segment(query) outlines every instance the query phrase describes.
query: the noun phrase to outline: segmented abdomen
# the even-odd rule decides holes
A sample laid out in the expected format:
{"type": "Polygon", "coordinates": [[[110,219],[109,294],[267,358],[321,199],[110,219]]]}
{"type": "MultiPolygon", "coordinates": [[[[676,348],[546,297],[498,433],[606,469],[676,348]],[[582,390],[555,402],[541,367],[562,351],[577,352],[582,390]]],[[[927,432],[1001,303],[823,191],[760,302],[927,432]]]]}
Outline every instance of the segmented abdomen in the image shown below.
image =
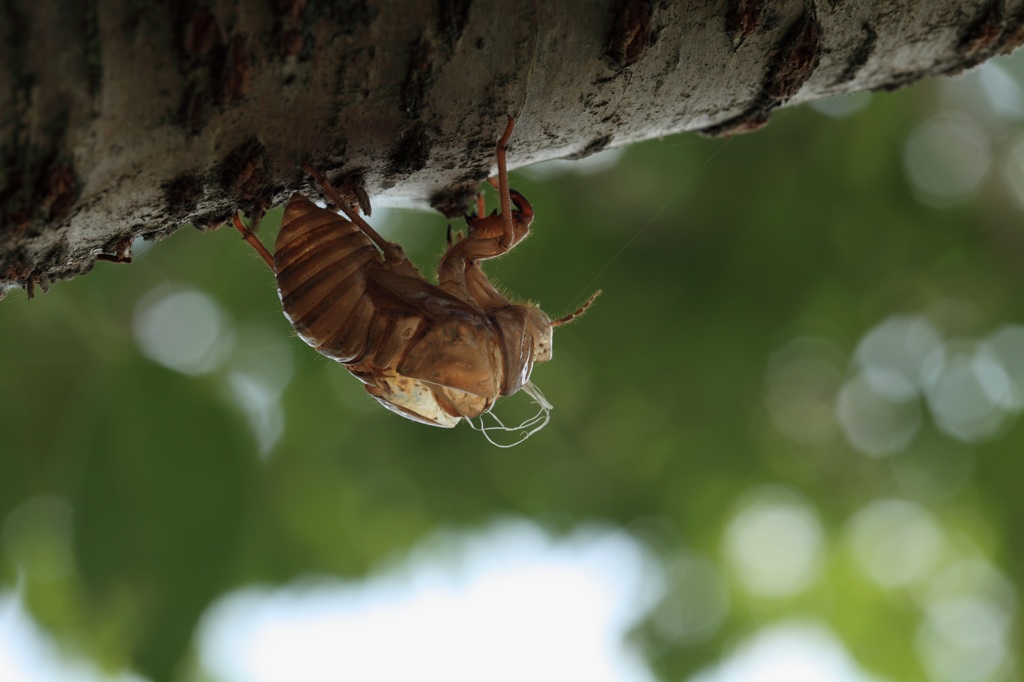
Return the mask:
{"type": "MultiPolygon", "coordinates": [[[[386,260],[368,236],[350,221],[316,206],[300,195],[294,195],[287,204],[274,255],[274,267],[284,312],[301,339],[324,355],[345,364],[350,372],[366,384],[368,392],[388,407],[411,419],[446,427],[454,426],[462,417],[474,417],[489,409],[505,384],[501,377],[509,372],[509,359],[500,344],[503,331],[512,331],[508,344],[525,336],[520,324],[497,330],[497,323],[463,300],[424,280],[404,255],[386,260]]],[[[523,373],[517,367],[511,373],[517,378],[523,373]]]]}
{"type": "Polygon", "coordinates": [[[289,199],[275,247],[274,264],[280,296],[285,314],[303,340],[323,354],[343,363],[357,361],[366,353],[371,320],[374,316],[374,305],[366,293],[367,267],[384,262],[376,247],[355,225],[335,213],[318,207],[300,194],[295,194],[289,199]]]}

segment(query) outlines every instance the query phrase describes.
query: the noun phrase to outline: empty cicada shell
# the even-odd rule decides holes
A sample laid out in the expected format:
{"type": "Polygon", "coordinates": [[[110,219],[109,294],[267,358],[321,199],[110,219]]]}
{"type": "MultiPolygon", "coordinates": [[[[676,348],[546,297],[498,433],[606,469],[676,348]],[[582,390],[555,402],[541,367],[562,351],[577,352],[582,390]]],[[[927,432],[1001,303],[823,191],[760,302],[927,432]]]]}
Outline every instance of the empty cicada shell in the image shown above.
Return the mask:
{"type": "Polygon", "coordinates": [[[307,167],[329,198],[347,215],[348,220],[296,193],[288,200],[273,257],[236,215],[233,223],[274,271],[284,312],[300,337],[320,353],[345,365],[385,407],[407,418],[429,425],[452,427],[465,417],[468,421],[491,410],[498,398],[525,389],[541,407],[544,424],[551,406],[529,381],[534,364],[552,358],[552,329],[575,318],[589,306],[596,294],[576,312],[554,321],[533,304],[512,304],[486,279],[479,262],[504,254],[527,236],[534,212],[522,194],[508,188],[505,154],[515,121],[511,116],[497,147],[501,211],[485,217],[481,199],[477,216],[466,218],[469,232],[450,243],[438,266],[438,285],[425,280],[397,244],[384,240],[322,176],[307,167]]]}

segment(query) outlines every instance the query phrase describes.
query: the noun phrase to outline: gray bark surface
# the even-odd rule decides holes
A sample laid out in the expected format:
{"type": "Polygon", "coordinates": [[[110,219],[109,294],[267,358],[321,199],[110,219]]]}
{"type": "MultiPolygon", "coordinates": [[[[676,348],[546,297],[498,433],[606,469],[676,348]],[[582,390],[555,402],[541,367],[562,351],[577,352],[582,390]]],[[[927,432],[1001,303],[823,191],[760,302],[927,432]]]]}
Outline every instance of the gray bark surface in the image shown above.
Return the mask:
{"type": "Polygon", "coordinates": [[[510,168],[556,158],[580,158],[605,148],[684,131],[727,135],[759,129],[775,108],[844,93],[902,87],[925,76],[958,73],[994,55],[1012,52],[1024,39],[1024,3],[989,0],[933,0],[924,2],[816,0],[677,2],[662,0],[590,0],[504,4],[495,0],[377,1],[243,3],[237,0],[173,3],[5,0],[0,8],[0,296],[15,285],[29,288],[86,273],[98,259],[129,261],[132,238],[166,236],[186,222],[203,229],[219,226],[237,210],[257,211],[281,202],[294,191],[313,191],[304,162],[364,189],[375,202],[404,197],[450,214],[460,214],[482,180],[493,172],[494,145],[509,112],[519,118],[509,155],[510,168]]]}

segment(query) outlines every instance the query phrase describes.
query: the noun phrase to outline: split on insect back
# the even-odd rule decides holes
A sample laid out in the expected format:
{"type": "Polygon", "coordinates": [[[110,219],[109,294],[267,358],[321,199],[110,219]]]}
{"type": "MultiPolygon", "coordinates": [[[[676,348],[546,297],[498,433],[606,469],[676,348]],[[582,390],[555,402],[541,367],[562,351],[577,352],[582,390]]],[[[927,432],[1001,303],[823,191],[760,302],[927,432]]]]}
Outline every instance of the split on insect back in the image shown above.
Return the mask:
{"type": "Polygon", "coordinates": [[[528,235],[534,215],[528,200],[508,186],[506,153],[516,120],[511,116],[496,149],[500,211],[486,216],[480,199],[477,216],[467,218],[467,233],[451,240],[439,263],[436,286],[423,278],[398,244],[385,240],[360,216],[356,200],[345,200],[316,170],[306,168],[345,217],[317,206],[298,192],[289,199],[272,255],[236,214],[232,222],[275,273],[283,311],[301,338],[322,354],[341,363],[364,384],[367,392],[392,412],[424,424],[452,428],[463,418],[495,445],[491,431],[521,432],[520,443],[547,424],[552,406],[529,380],[534,364],[552,359],[552,330],[581,316],[600,292],[596,292],[575,312],[553,321],[535,305],[512,303],[495,289],[481,269],[481,262],[505,254],[528,235]],[[508,427],[490,412],[497,399],[524,390],[540,408],[537,414],[516,427],[508,427]],[[495,425],[484,425],[484,414],[494,419],[495,425]]]}

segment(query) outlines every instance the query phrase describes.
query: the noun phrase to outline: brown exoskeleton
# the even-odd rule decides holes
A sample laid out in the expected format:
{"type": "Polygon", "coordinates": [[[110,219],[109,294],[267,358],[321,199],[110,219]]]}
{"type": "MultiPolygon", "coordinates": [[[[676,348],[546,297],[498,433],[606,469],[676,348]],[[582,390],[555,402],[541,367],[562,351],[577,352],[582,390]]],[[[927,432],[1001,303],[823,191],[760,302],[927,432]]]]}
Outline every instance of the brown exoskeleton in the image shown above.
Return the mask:
{"type": "Polygon", "coordinates": [[[451,241],[438,266],[438,285],[427,283],[397,244],[384,240],[318,172],[307,168],[329,198],[349,219],[318,207],[298,192],[288,200],[273,257],[236,214],[234,225],[274,271],[284,312],[300,337],[323,355],[340,362],[365,385],[368,392],[390,410],[421,423],[449,428],[490,411],[498,397],[524,390],[542,407],[539,415],[518,428],[543,427],[551,407],[530,381],[533,364],[552,358],[552,329],[573,320],[587,309],[599,291],[578,310],[553,322],[537,306],[511,303],[494,288],[481,269],[480,262],[506,253],[527,236],[534,210],[521,194],[508,188],[506,150],[516,120],[509,115],[507,126],[496,147],[501,212],[484,215],[482,194],[475,217],[467,216],[468,234],[451,241]]]}

